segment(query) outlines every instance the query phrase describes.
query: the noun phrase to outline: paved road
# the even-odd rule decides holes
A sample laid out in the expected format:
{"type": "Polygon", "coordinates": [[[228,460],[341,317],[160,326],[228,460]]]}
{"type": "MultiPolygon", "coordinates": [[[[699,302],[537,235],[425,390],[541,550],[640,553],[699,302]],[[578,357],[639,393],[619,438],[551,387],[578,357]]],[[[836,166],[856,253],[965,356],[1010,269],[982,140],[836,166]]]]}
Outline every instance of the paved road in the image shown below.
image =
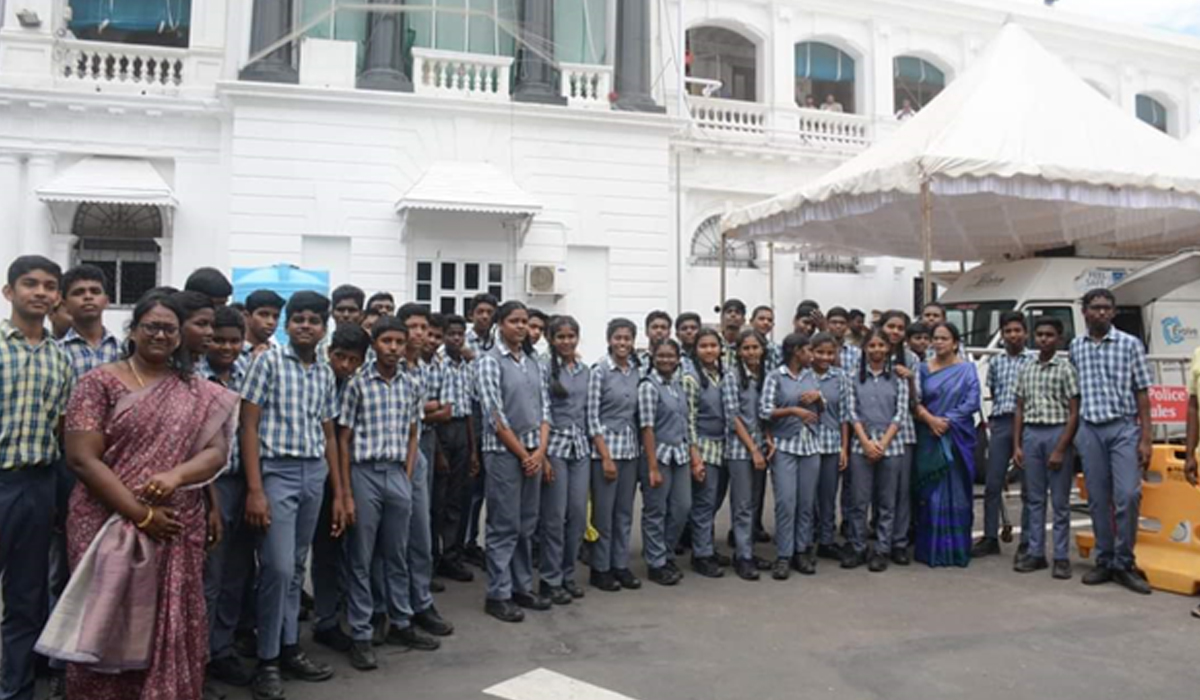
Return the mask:
{"type": "Polygon", "coordinates": [[[816,576],[750,583],[732,577],[710,581],[691,574],[674,590],[648,584],[642,591],[605,594],[590,588],[586,599],[548,613],[531,613],[522,625],[504,625],[484,615],[482,582],[455,584],[439,598],[439,607],[458,629],[438,653],[402,652],[382,647],[380,670],[357,673],[341,658],[313,649],[316,655],[337,664],[337,678],[320,685],[289,684],[290,699],[351,698],[358,700],[478,700],[484,688],[537,668],[546,668],[640,700],[789,700],[814,698],[907,700],[1031,698],[1109,700],[1200,697],[1200,621],[1188,616],[1196,600],[1160,592],[1142,598],[1113,585],[1087,589],[1078,582],[1087,565],[1076,558],[1076,577],[1068,582],[1053,581],[1047,572],[1022,576],[1011,571],[1010,556],[975,561],[967,570],[932,570],[920,565],[873,575],[863,569],[847,572],[823,561],[816,576]]]}

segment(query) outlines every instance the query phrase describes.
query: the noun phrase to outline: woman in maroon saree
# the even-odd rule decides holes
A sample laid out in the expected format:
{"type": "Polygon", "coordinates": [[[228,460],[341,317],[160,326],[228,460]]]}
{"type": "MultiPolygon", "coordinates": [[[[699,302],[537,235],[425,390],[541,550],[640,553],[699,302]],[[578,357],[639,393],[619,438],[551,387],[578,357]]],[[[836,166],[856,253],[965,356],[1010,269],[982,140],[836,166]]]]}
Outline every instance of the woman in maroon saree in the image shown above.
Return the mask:
{"type": "Polygon", "coordinates": [[[73,570],[103,526],[115,512],[124,518],[113,526],[136,528],[156,542],[157,595],[148,668],[114,674],[97,672],[82,664],[68,665],[68,697],[96,700],[200,700],[209,645],[203,586],[207,522],[202,485],[215,477],[227,461],[238,402],[235,393],[191,375],[186,350],[180,348],[181,313],[169,298],[143,299],[133,313],[127,357],[86,374],[75,387],[66,416],[66,458],[80,480],[71,497],[67,525],[68,553],[73,570]]]}

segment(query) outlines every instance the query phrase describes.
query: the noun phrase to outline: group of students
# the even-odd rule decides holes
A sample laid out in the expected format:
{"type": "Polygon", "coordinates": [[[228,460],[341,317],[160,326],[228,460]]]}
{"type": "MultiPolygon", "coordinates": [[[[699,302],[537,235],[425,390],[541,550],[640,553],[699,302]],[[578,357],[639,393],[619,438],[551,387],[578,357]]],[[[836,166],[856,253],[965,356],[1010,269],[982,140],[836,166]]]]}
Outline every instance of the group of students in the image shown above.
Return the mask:
{"type": "Polygon", "coordinates": [[[1112,295],[1095,289],[1084,300],[1090,335],[1073,339],[1066,359],[1062,323],[1048,316],[1034,321],[1035,354],[1027,351],[1027,318],[1015,312],[1001,318],[1005,352],[992,358],[987,383],[992,399],[983,539],[972,544],[973,490],[981,394],[976,367],[964,358],[960,333],[937,304],[926,305],[918,322],[896,309],[869,323],[860,311],[802,302],[782,343],[776,343],[774,310],[725,300],[717,329],[705,327],[697,313],[651,312],[641,328],[628,318],[607,322],[605,355],[590,363],[577,352],[583,330],[575,319],[479,294],[467,319],[344,285],[331,294],[254,292],[240,305],[227,303],[233,289],[219,270],[198,269],[183,289],[152,289],[136,304],[124,344],[103,326],[107,282],[103,271],[83,264],[64,273],[46,258],[25,255],[10,266],[4,291],[14,315],[2,324],[0,438],[0,535],[5,604],[3,689],[6,697],[32,697],[34,643],[69,570],[88,560],[109,519],[157,544],[158,594],[149,658],[116,675],[77,649],[39,643],[38,650],[68,662],[66,696],[198,698],[209,692],[205,677],[250,689],[258,700],[284,698],[284,676],[318,682],[334,674],[300,647],[299,621],[312,614],[314,641],[347,654],[356,670],[378,667],[373,646],[384,643],[431,651],[454,629],[433,603],[443,579],[471,581],[470,562],[487,573],[485,612],[507,623],[584,597],[576,562],[589,565],[588,584],[606,593],[642,587],[630,564],[635,501],[640,486],[642,553],[650,582],[673,587],[684,577],[675,558],[690,546],[693,572],[719,578],[729,566],[744,581],[815,574],[821,558],[879,573],[914,558],[931,566],[966,565],[972,557],[999,553],[998,520],[1009,462],[1022,469],[1023,529],[1014,569],[1070,578],[1068,501],[1075,445],[1082,456],[1097,537],[1097,564],[1084,583],[1112,581],[1148,593],[1132,559],[1140,481],[1128,478],[1149,456],[1148,370],[1140,342],[1112,327],[1112,295]],[[714,522],[728,495],[732,557],[719,552],[714,522]],[[42,326],[59,299],[72,323],[57,342],[42,326]],[[773,537],[762,526],[768,475],[774,502],[773,537]],[[1046,559],[1047,492],[1053,521],[1053,559],[1046,559]],[[312,613],[302,591],[311,554],[312,613]],[[754,544],[773,540],[774,557],[756,557],[754,544]],[[259,660],[253,671],[242,666],[238,651],[259,660]]]}

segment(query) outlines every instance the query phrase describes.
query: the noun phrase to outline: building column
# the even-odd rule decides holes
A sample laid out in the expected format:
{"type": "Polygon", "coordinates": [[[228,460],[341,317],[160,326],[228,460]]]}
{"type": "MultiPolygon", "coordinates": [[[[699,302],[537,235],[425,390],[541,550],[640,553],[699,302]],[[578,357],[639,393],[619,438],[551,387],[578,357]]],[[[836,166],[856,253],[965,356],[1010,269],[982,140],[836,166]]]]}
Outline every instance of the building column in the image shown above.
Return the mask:
{"type": "MultiPolygon", "coordinates": [[[[404,22],[402,13],[392,11],[388,12],[372,12],[367,15],[368,31],[365,50],[364,71],[357,80],[358,87],[364,89],[404,92],[413,92],[412,80],[404,73],[404,22]]],[[[402,5],[404,0],[368,0],[369,5],[402,5]]]]}
{"type": "MultiPolygon", "coordinates": [[[[21,254],[31,254],[48,255],[51,250],[53,223],[48,206],[38,198],[37,190],[53,180],[55,171],[55,160],[53,155],[41,153],[31,155],[28,160],[21,236],[21,254]]],[[[60,264],[68,263],[68,260],[58,260],[60,264]]]]}
{"type": "Polygon", "coordinates": [[[521,0],[519,7],[520,37],[516,60],[516,78],[512,97],[514,101],[546,104],[565,105],[567,101],[561,94],[555,79],[555,72],[552,64],[554,49],[554,20],[552,0],[521,0]]]}
{"type": "Polygon", "coordinates": [[[614,66],[616,101],[614,106],[616,110],[665,113],[665,108],[655,103],[650,91],[651,82],[650,75],[651,25],[649,0],[617,0],[617,46],[614,66]]]}
{"type": "MultiPolygon", "coordinates": [[[[293,0],[253,0],[250,50],[252,55],[279,40],[292,31],[293,23],[293,0]]],[[[241,80],[298,84],[299,75],[293,60],[293,43],[289,42],[272,53],[245,67],[239,76],[241,80]]]]}
{"type": "Polygon", "coordinates": [[[870,107],[863,105],[858,109],[859,114],[868,115],[873,114],[880,120],[890,120],[894,118],[895,110],[894,56],[891,46],[891,27],[883,24],[875,24],[872,36],[872,71],[869,79],[873,82],[872,89],[862,91],[874,103],[870,107]]]}
{"type": "Polygon", "coordinates": [[[0,211],[12,213],[7,222],[17,230],[0,236],[0,264],[6,268],[21,252],[20,240],[21,206],[21,182],[22,166],[20,157],[16,154],[0,153],[0,211]]]}

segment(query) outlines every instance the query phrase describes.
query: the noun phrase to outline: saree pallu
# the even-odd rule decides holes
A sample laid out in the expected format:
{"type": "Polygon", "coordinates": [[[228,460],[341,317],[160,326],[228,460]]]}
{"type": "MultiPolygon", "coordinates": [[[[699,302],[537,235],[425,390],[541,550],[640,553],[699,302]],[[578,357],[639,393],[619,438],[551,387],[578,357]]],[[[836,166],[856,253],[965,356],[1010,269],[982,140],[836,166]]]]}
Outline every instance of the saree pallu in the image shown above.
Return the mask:
{"type": "MultiPolygon", "coordinates": [[[[141,617],[122,621],[132,627],[150,630],[149,659],[144,669],[113,673],[113,669],[77,663],[68,665],[67,683],[68,697],[94,700],[200,700],[209,643],[203,585],[207,523],[203,488],[179,489],[168,502],[183,530],[174,540],[155,544],[153,558],[156,604],[141,617]]],[[[152,386],[132,392],[115,375],[102,368],[83,376],[73,393],[66,418],[67,432],[99,432],[105,437],[102,460],[131,491],[140,488],[152,475],[170,470],[210,446],[228,450],[234,433],[238,403],[237,395],[213,383],[171,375],[152,386]]],[[[71,495],[67,530],[68,556],[75,569],[112,514],[81,482],[71,495]]],[[[120,595],[119,585],[93,592],[94,608],[112,609],[116,606],[102,597],[120,595]]],[[[121,521],[111,527],[133,527],[121,521]]]]}
{"type": "Polygon", "coordinates": [[[974,457],[977,437],[974,416],[980,405],[980,391],[977,372],[973,364],[962,362],[932,373],[925,364],[920,369],[923,405],[931,414],[949,420],[950,428],[943,436],[937,436],[924,424],[918,425],[918,442],[914,459],[913,494],[917,516],[916,520],[915,559],[931,566],[968,566],[972,544],[974,457]]]}

